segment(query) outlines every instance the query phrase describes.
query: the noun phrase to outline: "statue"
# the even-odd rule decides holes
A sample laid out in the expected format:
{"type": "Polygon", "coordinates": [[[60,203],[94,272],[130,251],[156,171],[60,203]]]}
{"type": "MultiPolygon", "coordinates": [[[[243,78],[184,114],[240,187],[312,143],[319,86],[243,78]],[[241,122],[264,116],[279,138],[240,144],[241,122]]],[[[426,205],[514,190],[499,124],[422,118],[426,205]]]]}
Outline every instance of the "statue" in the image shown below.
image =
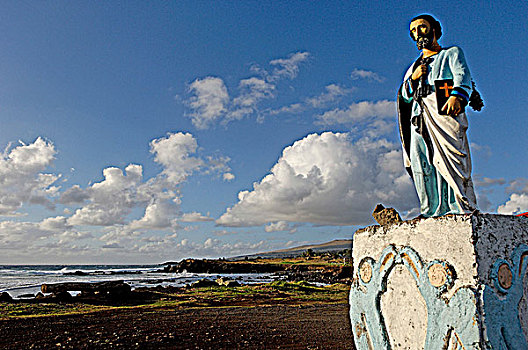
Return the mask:
{"type": "Polygon", "coordinates": [[[472,82],[471,75],[462,50],[456,46],[442,48],[438,43],[442,33],[441,24],[430,15],[421,15],[412,19],[410,25],[410,35],[422,53],[406,72],[403,83],[398,92],[398,103],[399,125],[404,157],[404,165],[413,179],[420,202],[420,217],[433,217],[448,214],[470,213],[478,209],[471,176],[471,162],[469,146],[466,132],[468,125],[465,109],[468,104],[476,110],[480,110],[483,104],[472,82]]]}

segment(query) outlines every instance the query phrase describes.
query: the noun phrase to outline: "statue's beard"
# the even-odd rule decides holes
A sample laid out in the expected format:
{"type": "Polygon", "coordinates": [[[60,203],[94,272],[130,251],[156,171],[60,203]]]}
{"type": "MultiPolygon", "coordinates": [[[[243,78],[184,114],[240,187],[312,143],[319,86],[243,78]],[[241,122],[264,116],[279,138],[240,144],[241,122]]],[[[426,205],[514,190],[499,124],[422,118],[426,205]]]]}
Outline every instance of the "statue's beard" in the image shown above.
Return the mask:
{"type": "Polygon", "coordinates": [[[429,49],[431,48],[432,42],[429,38],[425,37],[419,37],[417,41],[416,40],[416,45],[418,49],[418,50],[429,49]]]}
{"type": "Polygon", "coordinates": [[[431,49],[433,45],[434,39],[434,34],[432,30],[429,33],[424,36],[419,36],[417,40],[416,41],[417,48],[420,50],[427,49],[431,49]]]}

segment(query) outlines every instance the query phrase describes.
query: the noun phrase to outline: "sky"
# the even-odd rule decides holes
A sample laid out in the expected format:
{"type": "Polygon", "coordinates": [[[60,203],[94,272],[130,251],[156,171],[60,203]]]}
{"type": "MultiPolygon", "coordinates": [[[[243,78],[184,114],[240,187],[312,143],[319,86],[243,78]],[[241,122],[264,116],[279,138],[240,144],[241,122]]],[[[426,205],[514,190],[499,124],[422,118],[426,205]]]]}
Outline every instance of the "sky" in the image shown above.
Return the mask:
{"type": "Polygon", "coordinates": [[[0,24],[0,168],[0,264],[150,264],[192,257],[229,257],[339,239],[350,239],[356,229],[375,223],[370,215],[377,203],[396,208],[405,219],[417,216],[418,202],[412,182],[404,170],[394,101],[404,73],[419,54],[409,35],[409,20],[420,13],[432,13],[443,26],[442,47],[461,46],[486,107],[480,113],[468,111],[474,182],[481,212],[508,214],[528,211],[527,112],[528,69],[525,56],[528,36],[523,19],[528,15],[526,0],[464,2],[406,1],[26,1],[1,1],[0,24]]]}

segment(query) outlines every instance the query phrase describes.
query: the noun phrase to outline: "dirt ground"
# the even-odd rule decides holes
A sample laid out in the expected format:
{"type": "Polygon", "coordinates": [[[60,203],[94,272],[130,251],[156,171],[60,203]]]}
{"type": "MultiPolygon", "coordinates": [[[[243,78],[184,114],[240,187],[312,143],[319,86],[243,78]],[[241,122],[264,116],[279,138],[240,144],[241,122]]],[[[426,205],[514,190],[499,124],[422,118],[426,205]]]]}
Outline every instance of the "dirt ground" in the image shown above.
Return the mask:
{"type": "Polygon", "coordinates": [[[207,349],[354,349],[347,303],[333,305],[236,307],[208,308],[142,309],[132,308],[77,315],[20,318],[0,321],[0,349],[7,349],[207,349]]]}

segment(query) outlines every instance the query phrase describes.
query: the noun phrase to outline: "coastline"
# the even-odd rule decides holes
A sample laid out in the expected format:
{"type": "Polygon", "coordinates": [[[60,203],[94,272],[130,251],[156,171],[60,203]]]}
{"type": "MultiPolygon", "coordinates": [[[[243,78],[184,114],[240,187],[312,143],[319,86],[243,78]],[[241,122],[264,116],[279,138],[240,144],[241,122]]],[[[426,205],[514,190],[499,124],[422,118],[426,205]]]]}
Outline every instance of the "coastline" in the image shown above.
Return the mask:
{"type": "Polygon", "coordinates": [[[105,290],[98,291],[94,283],[88,283],[91,289],[72,296],[70,292],[57,292],[32,298],[0,303],[0,348],[12,349],[25,348],[68,348],[83,349],[116,348],[189,349],[272,348],[348,349],[353,348],[348,312],[349,266],[339,257],[330,254],[282,259],[258,259],[233,262],[222,260],[199,260],[189,259],[163,268],[165,273],[172,274],[190,270],[196,273],[210,273],[209,277],[176,287],[160,283],[136,288],[115,294],[105,290]],[[228,279],[238,272],[261,274],[272,272],[277,273],[273,281],[246,283],[241,279],[228,279]],[[224,278],[212,277],[217,273],[224,278]]]}

